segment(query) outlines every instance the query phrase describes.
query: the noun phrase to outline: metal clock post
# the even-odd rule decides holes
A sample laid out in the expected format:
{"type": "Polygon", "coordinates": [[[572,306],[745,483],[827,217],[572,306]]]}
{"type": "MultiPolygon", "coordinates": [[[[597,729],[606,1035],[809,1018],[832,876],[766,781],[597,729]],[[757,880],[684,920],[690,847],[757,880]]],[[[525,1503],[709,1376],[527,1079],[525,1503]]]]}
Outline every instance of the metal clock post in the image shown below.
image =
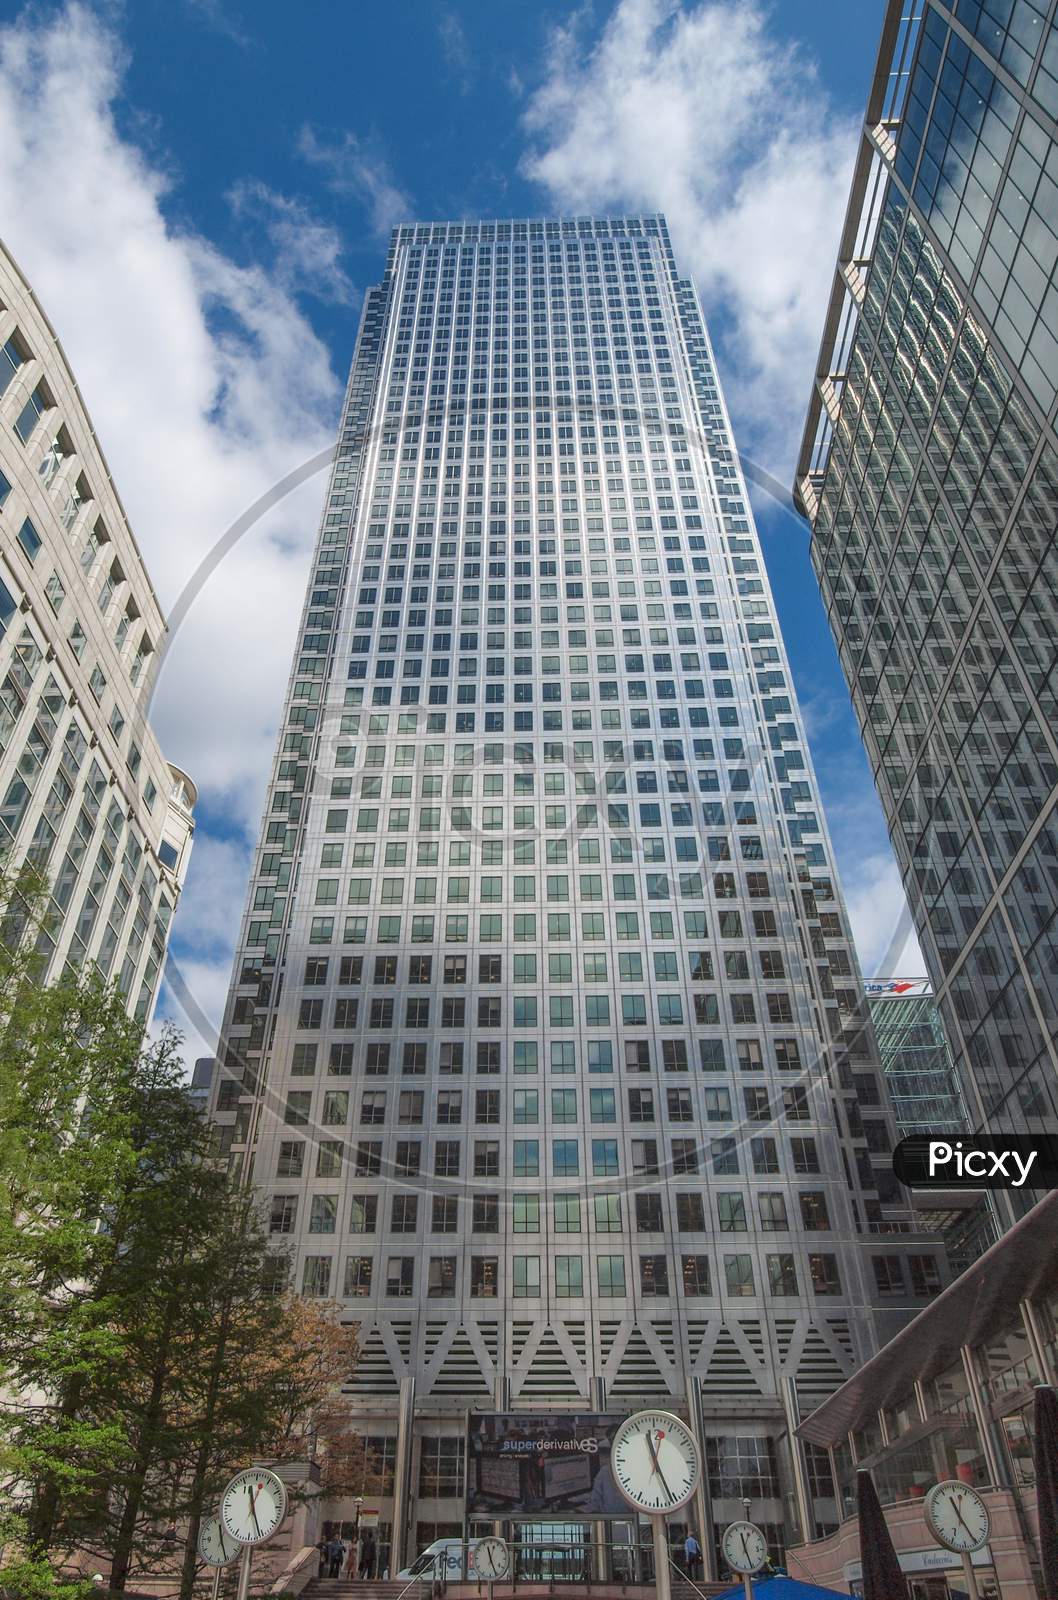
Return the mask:
{"type": "Polygon", "coordinates": [[[655,1578],[658,1600],[672,1600],[666,1516],[688,1504],[697,1490],[701,1468],[697,1443],[688,1425],[670,1412],[648,1410],[633,1414],[622,1423],[614,1435],[611,1451],[611,1468],[618,1491],[633,1509],[650,1517],[653,1531],[655,1578]]]}
{"type": "Polygon", "coordinates": [[[506,1541],[501,1537],[491,1536],[480,1540],[474,1551],[474,1567],[479,1583],[483,1577],[487,1581],[488,1600],[494,1600],[494,1583],[508,1578],[510,1571],[510,1552],[506,1541]]]}
{"type": "Polygon", "coordinates": [[[745,1600],[753,1600],[752,1575],[762,1569],[767,1560],[767,1541],[762,1531],[748,1519],[752,1502],[744,1498],[743,1503],[746,1514],[745,1520],[730,1524],[725,1530],[721,1538],[721,1551],[731,1570],[740,1574],[745,1600]]]}
{"type": "Polygon", "coordinates": [[[959,1480],[945,1480],[935,1485],[927,1494],[924,1507],[927,1526],[934,1539],[943,1547],[960,1556],[969,1600],[979,1600],[979,1592],[972,1561],[972,1554],[984,1548],[990,1537],[990,1515],[985,1501],[975,1489],[959,1480]]]}
{"type": "Polygon", "coordinates": [[[241,1554],[241,1546],[229,1535],[218,1517],[210,1516],[203,1519],[200,1525],[197,1544],[199,1557],[214,1570],[212,1600],[218,1600],[220,1588],[221,1574],[224,1567],[232,1563],[241,1554]]]}
{"type": "Polygon", "coordinates": [[[282,1524],[287,1510],[286,1486],[275,1473],[265,1468],[250,1468],[237,1473],[230,1481],[223,1492],[220,1503],[219,1520],[224,1531],[243,1548],[236,1600],[248,1600],[253,1547],[268,1540],[282,1524]]]}

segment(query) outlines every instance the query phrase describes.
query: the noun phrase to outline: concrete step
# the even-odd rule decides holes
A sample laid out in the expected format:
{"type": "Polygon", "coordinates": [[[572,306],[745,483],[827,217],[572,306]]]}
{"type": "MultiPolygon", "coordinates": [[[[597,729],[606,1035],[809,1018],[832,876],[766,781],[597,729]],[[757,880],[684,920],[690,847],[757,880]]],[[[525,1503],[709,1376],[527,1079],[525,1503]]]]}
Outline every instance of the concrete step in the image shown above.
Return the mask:
{"type": "MultiPolygon", "coordinates": [[[[653,1600],[656,1591],[653,1585],[624,1585],[618,1582],[594,1583],[590,1585],[557,1581],[536,1583],[520,1580],[512,1589],[507,1585],[501,1586],[501,1592],[516,1598],[523,1594],[526,1600],[541,1600],[552,1595],[558,1600],[653,1600]]],[[[315,1579],[303,1590],[303,1600],[395,1600],[407,1588],[408,1580],[383,1580],[315,1579]]],[[[702,1600],[702,1596],[710,1598],[725,1592],[731,1585],[696,1580],[694,1585],[673,1573],[672,1582],[672,1600],[702,1600]]],[[[448,1583],[445,1600],[475,1600],[485,1592],[474,1583],[448,1583]]],[[[408,1600],[425,1600],[431,1586],[427,1583],[409,1591],[408,1600]]]]}

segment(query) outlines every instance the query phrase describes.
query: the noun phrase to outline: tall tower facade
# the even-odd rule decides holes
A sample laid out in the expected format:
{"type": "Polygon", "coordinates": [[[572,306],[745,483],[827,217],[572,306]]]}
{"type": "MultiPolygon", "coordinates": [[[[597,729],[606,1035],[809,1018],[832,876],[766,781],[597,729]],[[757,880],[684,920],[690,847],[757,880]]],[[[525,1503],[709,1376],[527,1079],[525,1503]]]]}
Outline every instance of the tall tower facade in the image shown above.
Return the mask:
{"type": "Polygon", "coordinates": [[[886,1328],[941,1287],[937,1241],[914,1237],[888,1170],[891,1124],[820,800],[697,293],[677,271],[662,218],[645,218],[407,225],[394,231],[384,279],[365,302],[224,1026],[212,1104],[223,1147],[263,1193],[301,1294],[337,1298],[360,1331],[360,1359],[347,1389],[381,1482],[384,1562],[394,1567],[438,1532],[460,1532],[465,1408],[548,1412],[702,1402],[715,1523],[739,1510],[744,1488],[781,1543],[788,1464],[778,1448],[797,1398],[806,1407],[851,1371],[886,1328]]]}
{"type": "Polygon", "coordinates": [[[78,387],[52,325],[16,263],[0,245],[0,855],[10,870],[31,862],[49,879],[50,902],[40,943],[48,978],[89,963],[121,987],[133,1015],[148,1022],[157,999],[171,923],[187,871],[193,835],[194,783],[166,760],[147,716],[152,683],[167,625],[78,387]]]}
{"type": "Polygon", "coordinates": [[[799,467],[797,493],[813,527],[812,555],[974,1129],[985,1132],[1054,1132],[1058,1125],[1056,990],[1058,741],[1055,696],[1058,338],[1058,31],[1046,8],[1029,0],[1002,7],[891,2],[887,10],[799,467]]]}

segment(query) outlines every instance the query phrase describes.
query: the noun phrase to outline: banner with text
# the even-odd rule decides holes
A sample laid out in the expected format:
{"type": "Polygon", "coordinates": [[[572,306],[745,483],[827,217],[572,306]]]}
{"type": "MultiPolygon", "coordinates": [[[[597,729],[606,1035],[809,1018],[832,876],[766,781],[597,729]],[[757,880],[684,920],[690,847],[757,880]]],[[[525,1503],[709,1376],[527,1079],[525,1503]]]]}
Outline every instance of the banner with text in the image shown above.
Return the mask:
{"type": "Polygon", "coordinates": [[[469,1417],[467,1508],[468,1517],[540,1517],[555,1518],[628,1517],[633,1515],[614,1484],[610,1467],[611,1441],[625,1414],[554,1414],[542,1417],[526,1413],[494,1413],[469,1417]]]}

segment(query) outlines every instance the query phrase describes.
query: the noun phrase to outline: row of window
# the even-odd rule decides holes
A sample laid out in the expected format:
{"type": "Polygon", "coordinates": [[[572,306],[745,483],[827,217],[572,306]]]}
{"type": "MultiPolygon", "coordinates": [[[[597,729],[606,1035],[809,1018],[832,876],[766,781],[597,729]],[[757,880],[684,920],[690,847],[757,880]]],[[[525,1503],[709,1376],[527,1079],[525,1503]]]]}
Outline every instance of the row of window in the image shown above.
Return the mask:
{"type": "MultiPolygon", "coordinates": [[[[458,1089],[440,1089],[428,1093],[424,1090],[401,1090],[390,1103],[385,1090],[362,1090],[359,1101],[359,1126],[382,1126],[389,1120],[399,1126],[423,1125],[428,1109],[431,1124],[451,1126],[463,1124],[465,1095],[458,1089]]],[[[664,1094],[665,1121],[670,1123],[733,1122],[732,1091],[722,1087],[708,1087],[693,1091],[688,1088],[668,1088],[664,1094]]],[[[507,1122],[514,1126],[541,1122],[541,1092],[534,1088],[508,1090],[507,1122]]],[[[546,1102],[549,1124],[580,1123],[583,1111],[578,1091],[573,1088],[552,1088],[546,1102]]],[[[320,1126],[347,1126],[352,1108],[352,1096],[349,1090],[326,1090],[320,1104],[320,1126]]],[[[757,1086],[744,1088],[740,1122],[769,1123],[774,1119],[769,1089],[757,1086]]],[[[611,1088],[590,1088],[586,1092],[588,1122],[617,1123],[617,1092],[611,1088]]],[[[782,1089],[782,1114],[787,1121],[812,1121],[808,1089],[796,1083],[782,1089]]],[[[642,1124],[656,1122],[654,1090],[631,1088],[627,1090],[629,1122],[642,1124]]],[[[307,1126],[311,1119],[312,1091],[291,1089],[287,1094],[283,1121],[289,1126],[307,1126]]],[[[473,1097],[474,1123],[487,1126],[500,1120],[501,1090],[476,1090],[473,1097]]]]}
{"type": "MultiPolygon", "coordinates": [[[[607,1194],[584,1197],[579,1195],[497,1194],[471,1195],[471,1232],[476,1235],[535,1233],[548,1230],[557,1235],[586,1233],[589,1218],[593,1234],[624,1234],[623,1196],[607,1194]]],[[[432,1234],[459,1233],[466,1224],[465,1199],[448,1195],[425,1196],[402,1192],[391,1195],[388,1234],[421,1234],[428,1226],[432,1234]]],[[[710,1218],[705,1193],[676,1192],[670,1219],[678,1232],[750,1233],[752,1214],[742,1191],[719,1191],[715,1196],[715,1219],[710,1218]]],[[[664,1196],[659,1192],[633,1195],[629,1227],[639,1233],[662,1233],[667,1229],[664,1196]]],[[[756,1196],[759,1232],[783,1232],[791,1230],[785,1193],[760,1191],[756,1196]]],[[[798,1191],[798,1225],[806,1232],[830,1231],[831,1225],[825,1193],[820,1190],[798,1191]]],[[[339,1231],[339,1195],[314,1193],[309,1200],[308,1233],[333,1234],[339,1231]]],[[[378,1230],[380,1197],[372,1193],[352,1194],[349,1204],[349,1232],[372,1235],[378,1230]]],[[[295,1234],[301,1200],[298,1194],[280,1193],[272,1197],[268,1226],[272,1235],[295,1234]]]]}
{"type": "MultiPolygon", "coordinates": [[[[699,1140],[688,1138],[671,1139],[665,1159],[668,1174],[687,1177],[702,1172],[705,1156],[714,1176],[739,1176],[742,1152],[747,1150],[754,1174],[775,1176],[781,1171],[779,1140],[769,1135],[757,1135],[744,1142],[731,1135],[710,1138],[707,1152],[699,1140]]],[[[358,1140],[347,1155],[345,1140],[315,1140],[317,1177],[341,1177],[346,1160],[358,1177],[418,1177],[424,1172],[421,1140],[397,1139],[384,1163],[383,1140],[358,1140]]],[[[661,1176],[658,1140],[630,1139],[625,1171],[634,1177],[661,1176]]],[[[541,1140],[513,1139],[510,1144],[510,1177],[541,1177],[541,1140]]],[[[817,1143],[813,1136],[789,1136],[788,1143],[790,1169],[794,1175],[815,1176],[822,1173],[817,1143]]],[[[581,1176],[581,1147],[579,1139],[550,1140],[551,1175],[560,1179],[581,1176]]],[[[468,1153],[473,1177],[501,1177],[501,1142],[475,1139],[468,1153]]],[[[590,1173],[597,1178],[621,1175],[619,1139],[590,1140],[590,1173]]],[[[433,1176],[454,1178],[462,1176],[463,1145],[460,1140],[437,1139],[434,1144],[433,1176]]],[[[275,1175],[279,1177],[302,1177],[307,1144],[284,1139],[279,1145],[275,1175]]],[[[497,1093],[495,1125],[500,1121],[497,1093]]]]}
{"type": "MultiPolygon", "coordinates": [[[[472,1068],[479,1075],[500,1074],[504,1069],[504,1041],[478,1040],[472,1050],[465,1040],[438,1042],[435,1068],[441,1075],[461,1075],[472,1068]]],[[[614,1070],[615,1050],[610,1040],[551,1040],[547,1047],[547,1063],[551,1073],[570,1074],[577,1070],[578,1048],[583,1051],[583,1064],[590,1073],[608,1073],[614,1070]]],[[[690,1050],[686,1040],[665,1039],[653,1051],[650,1039],[625,1040],[622,1057],[624,1071],[651,1072],[653,1062],[664,1071],[682,1073],[690,1070],[690,1050]]],[[[362,1071],[368,1076],[386,1076],[397,1063],[391,1041],[364,1043],[362,1071]]],[[[540,1069],[541,1047],[537,1040],[515,1040],[510,1042],[509,1067],[515,1074],[534,1074],[540,1069]]],[[[783,1072],[800,1070],[802,1062],[799,1040],[792,1037],[778,1037],[765,1041],[773,1055],[774,1067],[783,1072]]],[[[430,1046],[425,1042],[405,1041],[401,1047],[400,1068],[402,1075],[424,1076],[430,1069],[430,1046]]],[[[697,1040],[698,1067],[709,1073],[727,1071],[727,1044],[723,1038],[697,1040]]],[[[761,1040],[754,1038],[734,1040],[735,1063],[742,1072],[763,1072],[766,1066],[761,1040]]],[[[329,1044],[328,1075],[349,1076],[354,1071],[357,1047],[353,1042],[335,1041],[329,1044]]],[[[291,1061],[291,1077],[313,1076],[317,1070],[319,1046],[314,1040],[294,1043],[291,1061]]]]}
{"type": "MultiPolygon", "coordinates": [[[[499,998],[479,997],[476,1012],[477,1028],[536,1028],[545,1024],[540,997],[515,995],[509,998],[509,1019],[505,1014],[508,1003],[499,998]]],[[[461,996],[443,996],[431,1025],[431,998],[409,996],[404,1003],[402,1026],[420,1030],[439,1025],[443,1030],[467,1027],[467,1000],[461,996]]],[[[672,1027],[685,1024],[684,999],[678,994],[654,994],[654,1008],[657,1026],[672,1027]]],[[[574,996],[550,994],[547,998],[546,1024],[554,1029],[576,1026],[574,996]]],[[[377,996],[368,1001],[363,1020],[370,1029],[391,1029],[395,1027],[395,1000],[377,996]]],[[[645,1026],[648,1021],[648,996],[643,993],[628,993],[620,995],[620,1020],[624,1026],[645,1026]]],[[[588,1027],[608,1027],[611,1023],[611,997],[607,994],[583,996],[583,1024],[588,1027]]],[[[766,1019],[777,1026],[794,1022],[792,996],[779,991],[765,994],[766,1019]]],[[[331,1025],[337,1029],[353,1029],[361,1023],[359,998],[336,999],[331,1025]]],[[[757,1021],[754,995],[734,993],[728,996],[732,1023],[744,1025],[757,1021]]],[[[695,996],[694,1021],[701,1025],[720,1023],[719,996],[712,994],[695,996]]],[[[303,1000],[300,1005],[297,1026],[305,1031],[323,1027],[322,1000],[303,1000]]],[[[520,968],[515,956],[512,971],[513,982],[537,982],[536,958],[529,958],[520,968]]]]}
{"type": "MultiPolygon", "coordinates": [[[[681,957],[691,983],[713,982],[715,975],[713,953],[707,949],[653,952],[650,965],[656,981],[680,981],[681,957]]],[[[447,955],[435,961],[432,955],[419,954],[407,956],[406,981],[412,985],[426,985],[440,979],[447,986],[460,986],[468,983],[468,958],[464,955],[447,955]]],[[[357,987],[364,981],[364,957],[340,957],[333,970],[329,957],[311,956],[305,962],[303,982],[307,987],[325,987],[331,970],[340,987],[357,987]]],[[[612,959],[604,952],[582,952],[580,972],[584,982],[606,982],[612,959]]],[[[401,957],[390,955],[375,956],[369,980],[376,985],[394,985],[400,980],[401,957]]],[[[497,985],[504,981],[504,956],[485,952],[477,957],[477,984],[497,985]]],[[[643,981],[645,973],[643,952],[620,952],[617,956],[617,974],[621,981],[643,981]]],[[[560,952],[547,955],[548,983],[573,981],[573,955],[560,952]]],[[[772,979],[785,977],[782,951],[768,949],[755,950],[761,978],[772,979]]],[[[726,979],[749,978],[749,951],[723,951],[722,971],[726,979]]],[[[774,912],[754,911],[753,932],[758,939],[778,936],[774,912]]],[[[825,952],[832,969],[841,951],[829,949],[825,952]]],[[[527,968],[514,968],[514,980],[524,979],[527,968]]],[[[303,996],[303,1004],[323,1004],[309,996],[303,996]]]]}
{"type": "MultiPolygon", "coordinates": [[[[416,1286],[416,1257],[395,1255],[387,1256],[381,1283],[376,1285],[374,1256],[347,1256],[340,1288],[332,1279],[334,1264],[330,1256],[307,1256],[303,1261],[301,1291],[308,1298],[325,1298],[340,1292],[342,1298],[369,1298],[381,1292],[388,1298],[412,1298],[424,1292],[428,1299],[456,1299],[460,1257],[453,1255],[430,1256],[425,1263],[425,1285],[416,1286]]],[[[594,1282],[586,1277],[584,1257],[577,1255],[515,1255],[510,1258],[507,1292],[512,1299],[542,1297],[541,1265],[551,1261],[551,1281],[547,1291],[556,1298],[625,1298],[633,1292],[627,1279],[627,1262],[623,1253],[595,1256],[594,1282]]],[[[713,1297],[721,1288],[714,1289],[711,1257],[704,1254],[682,1254],[675,1274],[666,1254],[645,1254],[637,1259],[637,1286],[640,1297],[670,1297],[677,1282],[687,1297],[713,1297]]],[[[775,1252],[764,1256],[767,1292],[771,1298],[797,1298],[803,1293],[793,1253],[775,1252]]],[[[722,1293],[727,1297],[752,1298],[761,1292],[756,1285],[751,1254],[738,1252],[723,1255],[722,1293]]],[[[499,1299],[501,1260],[495,1256],[470,1255],[464,1292],[472,1298],[499,1299]]],[[[843,1293],[837,1257],[829,1253],[809,1253],[805,1260],[808,1284],[816,1296],[839,1296],[843,1293]]],[[[911,1258],[920,1262],[921,1294],[938,1293],[940,1285],[933,1257],[911,1258]]]]}

